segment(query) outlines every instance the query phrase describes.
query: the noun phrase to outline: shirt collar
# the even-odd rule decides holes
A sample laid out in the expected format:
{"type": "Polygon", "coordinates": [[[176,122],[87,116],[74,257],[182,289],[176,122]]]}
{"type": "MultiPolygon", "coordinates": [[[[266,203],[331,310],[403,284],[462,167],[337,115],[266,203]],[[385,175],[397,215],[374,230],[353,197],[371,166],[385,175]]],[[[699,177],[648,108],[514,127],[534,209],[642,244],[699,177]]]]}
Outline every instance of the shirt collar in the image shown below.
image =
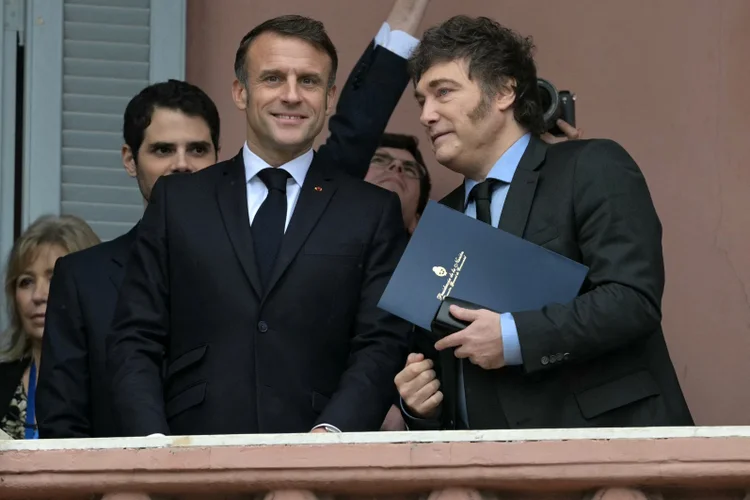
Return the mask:
{"type": "MultiPolygon", "coordinates": [[[[487,176],[487,178],[495,179],[509,184],[512,180],[519,163],[530,141],[530,134],[526,133],[514,143],[511,147],[507,149],[494,165],[487,176]]],[[[468,197],[473,187],[480,182],[467,178],[465,181],[464,205],[468,204],[468,197]]]]}
{"type": "MultiPolygon", "coordinates": [[[[298,186],[302,186],[305,178],[313,159],[314,155],[312,148],[305,153],[278,167],[287,171],[298,186]]],[[[243,158],[245,169],[246,182],[250,182],[262,169],[272,167],[250,150],[246,141],[243,148],[243,158]]]]}

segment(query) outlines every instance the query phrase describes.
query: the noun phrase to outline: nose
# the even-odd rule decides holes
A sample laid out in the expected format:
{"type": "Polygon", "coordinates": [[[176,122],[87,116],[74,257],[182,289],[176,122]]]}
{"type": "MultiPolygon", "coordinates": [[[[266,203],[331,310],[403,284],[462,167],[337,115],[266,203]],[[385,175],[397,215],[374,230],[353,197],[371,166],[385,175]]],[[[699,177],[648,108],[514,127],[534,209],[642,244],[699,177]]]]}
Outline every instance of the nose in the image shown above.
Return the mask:
{"type": "Polygon", "coordinates": [[[282,96],[282,101],[289,104],[298,104],[301,100],[297,86],[296,82],[292,81],[285,84],[285,90],[282,96]]]}
{"type": "Polygon", "coordinates": [[[48,298],[49,290],[49,281],[42,279],[37,282],[34,287],[32,294],[32,301],[37,305],[41,305],[46,303],[48,298]]]}
{"type": "Polygon", "coordinates": [[[426,100],[423,104],[421,111],[420,117],[420,121],[423,126],[428,127],[432,126],[438,121],[439,117],[434,104],[432,104],[431,100],[426,100]]]}
{"type": "Polygon", "coordinates": [[[399,160],[393,159],[389,165],[388,164],[387,170],[396,171],[394,172],[402,173],[403,171],[403,166],[399,160]]]}
{"type": "Polygon", "coordinates": [[[192,171],[190,163],[188,162],[188,158],[187,151],[183,149],[179,149],[175,157],[175,161],[172,167],[172,173],[189,173],[192,171]]]}

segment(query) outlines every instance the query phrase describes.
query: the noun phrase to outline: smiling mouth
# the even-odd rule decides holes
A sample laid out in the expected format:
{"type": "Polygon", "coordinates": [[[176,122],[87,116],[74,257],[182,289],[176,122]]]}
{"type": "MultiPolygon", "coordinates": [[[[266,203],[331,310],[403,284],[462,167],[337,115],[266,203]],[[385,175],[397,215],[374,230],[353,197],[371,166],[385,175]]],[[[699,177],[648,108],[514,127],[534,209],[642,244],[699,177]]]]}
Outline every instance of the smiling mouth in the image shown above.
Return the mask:
{"type": "Polygon", "coordinates": [[[272,116],[278,120],[288,122],[300,122],[306,119],[307,117],[303,115],[293,114],[284,114],[272,113],[272,116]]]}

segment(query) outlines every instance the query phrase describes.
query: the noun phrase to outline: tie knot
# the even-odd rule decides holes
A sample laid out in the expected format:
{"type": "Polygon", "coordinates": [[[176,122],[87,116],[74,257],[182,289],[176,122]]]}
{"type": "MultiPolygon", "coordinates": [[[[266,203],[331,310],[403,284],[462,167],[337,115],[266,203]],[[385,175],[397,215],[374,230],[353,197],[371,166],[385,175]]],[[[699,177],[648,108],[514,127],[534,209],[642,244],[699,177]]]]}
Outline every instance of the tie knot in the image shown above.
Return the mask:
{"type": "Polygon", "coordinates": [[[470,192],[469,197],[470,200],[490,200],[493,186],[497,181],[496,179],[487,179],[474,186],[470,192]]]}
{"type": "Polygon", "coordinates": [[[289,173],[281,168],[266,168],[257,173],[258,176],[264,183],[269,190],[276,190],[286,193],[286,188],[287,180],[289,177],[289,173]]]}

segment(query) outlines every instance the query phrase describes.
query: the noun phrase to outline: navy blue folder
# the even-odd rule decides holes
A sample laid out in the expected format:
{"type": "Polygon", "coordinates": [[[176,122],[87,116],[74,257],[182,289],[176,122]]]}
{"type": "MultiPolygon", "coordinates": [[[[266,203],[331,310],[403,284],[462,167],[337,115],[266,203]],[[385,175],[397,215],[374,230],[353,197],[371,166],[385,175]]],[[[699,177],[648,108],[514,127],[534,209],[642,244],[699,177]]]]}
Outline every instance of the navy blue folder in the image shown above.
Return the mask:
{"type": "Polygon", "coordinates": [[[426,330],[431,330],[431,323],[444,297],[449,296],[468,301],[499,313],[538,310],[549,304],[570,302],[576,297],[588,272],[588,267],[431,200],[425,209],[405,251],[377,306],[426,330]]]}

